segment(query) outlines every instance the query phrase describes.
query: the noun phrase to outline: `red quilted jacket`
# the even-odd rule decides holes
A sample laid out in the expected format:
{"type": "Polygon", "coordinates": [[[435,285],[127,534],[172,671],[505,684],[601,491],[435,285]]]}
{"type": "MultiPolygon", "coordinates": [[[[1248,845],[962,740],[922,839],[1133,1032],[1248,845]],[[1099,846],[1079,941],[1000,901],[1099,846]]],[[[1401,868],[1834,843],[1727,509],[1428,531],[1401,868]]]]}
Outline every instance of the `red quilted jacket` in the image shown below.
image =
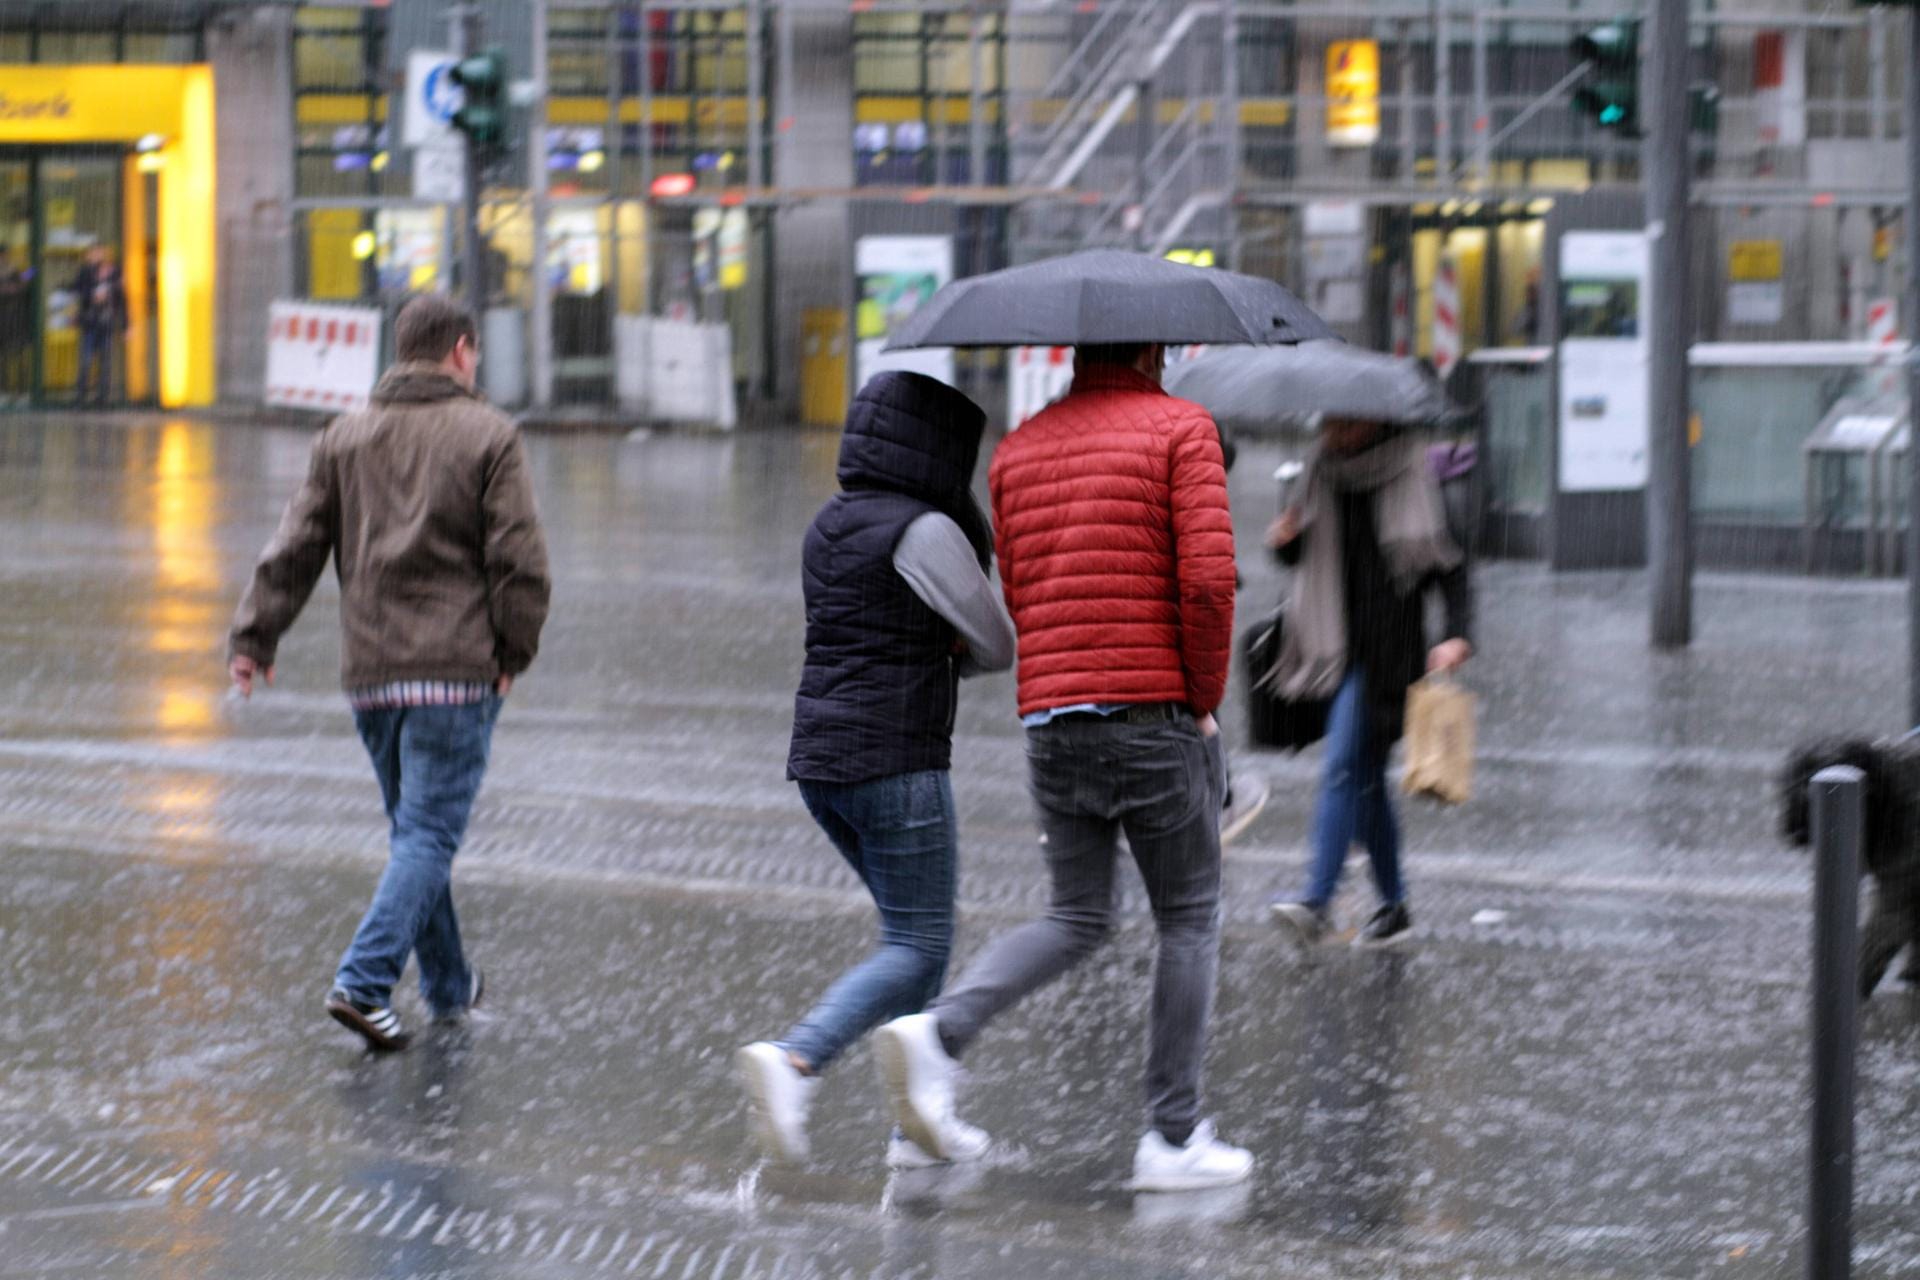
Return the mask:
{"type": "Polygon", "coordinates": [[[1212,712],[1223,700],[1230,656],[1235,573],[1233,538],[1219,437],[1211,418],[1200,406],[1168,396],[1152,379],[1125,367],[1091,366],[1078,371],[1069,394],[1007,436],[994,452],[989,475],[1000,574],[1019,642],[1018,701],[1020,714],[1084,703],[1183,702],[1198,712],[1212,712]]]}

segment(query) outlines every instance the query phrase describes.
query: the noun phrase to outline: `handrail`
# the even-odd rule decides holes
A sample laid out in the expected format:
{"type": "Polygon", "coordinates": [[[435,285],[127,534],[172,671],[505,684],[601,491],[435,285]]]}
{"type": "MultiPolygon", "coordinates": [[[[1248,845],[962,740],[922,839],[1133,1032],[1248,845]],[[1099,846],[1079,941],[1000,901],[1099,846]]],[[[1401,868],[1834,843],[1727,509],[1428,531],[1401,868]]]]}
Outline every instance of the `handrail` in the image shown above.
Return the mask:
{"type": "MultiPolygon", "coordinates": [[[[1881,368],[1906,364],[1911,348],[1907,343],[1879,344],[1860,342],[1809,342],[1722,342],[1693,344],[1689,350],[1689,366],[1697,368],[1881,368]]],[[[1465,357],[1467,363],[1497,365],[1541,365],[1550,360],[1555,349],[1550,346],[1492,347],[1478,349],[1465,357]]]]}

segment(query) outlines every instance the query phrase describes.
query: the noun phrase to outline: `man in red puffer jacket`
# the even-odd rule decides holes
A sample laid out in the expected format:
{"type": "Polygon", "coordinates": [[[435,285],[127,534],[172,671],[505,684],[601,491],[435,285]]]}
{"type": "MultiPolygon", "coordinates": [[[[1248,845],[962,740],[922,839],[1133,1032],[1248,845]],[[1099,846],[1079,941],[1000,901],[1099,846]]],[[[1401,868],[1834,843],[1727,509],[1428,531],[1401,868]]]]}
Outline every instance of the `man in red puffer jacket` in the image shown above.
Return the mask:
{"type": "Polygon", "coordinates": [[[1080,347],[1070,394],[1006,437],[991,460],[990,484],[1003,590],[1018,633],[1018,698],[1053,893],[1047,915],[991,942],[956,985],[925,1010],[884,1026],[874,1044],[897,1118],[907,1136],[935,1157],[962,1147],[969,1131],[952,1114],[954,1062],[990,1019],[1090,955],[1110,932],[1118,838],[1123,831],[1143,878],[1159,934],[1146,1084],[1150,1124],[1135,1152],[1133,1187],[1143,1190],[1180,1190],[1236,1183],[1251,1172],[1252,1155],[1218,1140],[1200,1113],[1200,1082],[1217,967],[1220,871],[1219,819],[1224,781],[1208,742],[1228,675],[1235,579],[1233,540],[1219,436],[1206,411],[1162,391],[1160,346],[1080,347]]]}

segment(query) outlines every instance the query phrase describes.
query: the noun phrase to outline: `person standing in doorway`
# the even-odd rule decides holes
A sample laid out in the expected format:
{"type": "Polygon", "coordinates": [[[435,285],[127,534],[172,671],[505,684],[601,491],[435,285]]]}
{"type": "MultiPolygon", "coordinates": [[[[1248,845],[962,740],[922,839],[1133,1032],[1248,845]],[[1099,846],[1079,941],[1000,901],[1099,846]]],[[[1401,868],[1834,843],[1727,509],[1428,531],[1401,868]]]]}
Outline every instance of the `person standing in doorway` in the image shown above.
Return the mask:
{"type": "MultiPolygon", "coordinates": [[[[846,421],[837,468],[841,489],[817,515],[802,544],[807,650],[795,710],[788,769],[809,811],[874,897],[881,933],[874,951],[838,979],[785,1037],[740,1048],[734,1059],[760,1145],[775,1159],[801,1162],[809,1153],[805,1122],[817,1079],[850,1044],[881,1021],[920,1010],[940,989],[951,947],[957,875],[957,828],[949,774],[952,732],[960,678],[1011,666],[1015,636],[987,577],[992,538],[970,489],[986,417],[955,389],[922,374],[890,371],[875,376],[859,393],[846,421]]],[[[934,1154],[895,1134],[887,1149],[888,1165],[907,1168],[977,1156],[986,1146],[984,1135],[956,1133],[934,1154]]]]}
{"type": "Polygon", "coordinates": [[[1450,528],[1445,501],[1420,435],[1370,421],[1330,418],[1322,423],[1320,444],[1297,488],[1300,498],[1272,524],[1267,540],[1282,562],[1298,566],[1285,617],[1275,687],[1294,700],[1329,700],[1324,771],[1312,829],[1310,882],[1298,897],[1278,896],[1268,904],[1275,918],[1311,945],[1331,931],[1331,906],[1351,845],[1366,846],[1381,903],[1353,939],[1356,947],[1386,946],[1406,940],[1413,926],[1400,865],[1400,833],[1386,774],[1388,754],[1403,732],[1407,691],[1423,674],[1454,671],[1470,658],[1471,600],[1465,551],[1466,533],[1450,528]],[[1445,639],[1428,648],[1424,603],[1431,589],[1445,599],[1445,639]]]}
{"type": "Polygon", "coordinates": [[[479,359],[474,318],[447,298],[428,294],[405,305],[396,321],[397,364],[380,379],[368,409],[336,418],[315,441],[307,479],[288,506],[232,622],[229,665],[232,682],[247,697],[257,677],[272,683],[277,644],[303,607],[331,555],[340,581],[343,685],[380,786],[390,826],[390,855],[373,900],[339,965],[325,1011],[376,1050],[402,1049],[409,1039],[389,1000],[411,954],[417,956],[422,997],[436,1019],[457,1019],[482,999],[483,978],[465,959],[451,892],[451,870],[485,771],[495,722],[513,682],[533,662],[551,598],[547,556],[521,441],[512,422],[480,401],[473,390],[479,359]]]}
{"type": "Polygon", "coordinates": [[[80,353],[76,402],[105,406],[112,389],[114,346],[128,327],[127,302],[121,270],[106,247],[95,245],[87,251],[84,262],[71,287],[76,298],[80,353]]]}
{"type": "Polygon", "coordinates": [[[15,252],[0,245],[0,396],[8,403],[21,403],[30,395],[33,288],[31,272],[23,269],[15,252]]]}
{"type": "Polygon", "coordinates": [[[1146,1069],[1147,1128],[1134,1151],[1133,1187],[1168,1192],[1231,1185],[1252,1171],[1251,1153],[1219,1141],[1201,1113],[1201,1080],[1216,978],[1220,922],[1220,819],[1225,788],[1218,757],[1207,745],[1227,681],[1235,587],[1233,538],[1219,434],[1203,408],[1168,396],[1160,385],[1165,350],[1157,345],[1081,346],[1070,393],[1004,438],[989,469],[1001,577],[1019,643],[1018,708],[1027,730],[1028,773],[1053,890],[1047,915],[989,943],[954,987],[919,1014],[898,1018],[877,1031],[875,1048],[893,1110],[906,1136],[933,1156],[949,1156],[979,1140],[952,1110],[956,1060],[994,1017],[1087,959],[1111,933],[1120,835],[1141,872],[1158,933],[1146,1069]]]}

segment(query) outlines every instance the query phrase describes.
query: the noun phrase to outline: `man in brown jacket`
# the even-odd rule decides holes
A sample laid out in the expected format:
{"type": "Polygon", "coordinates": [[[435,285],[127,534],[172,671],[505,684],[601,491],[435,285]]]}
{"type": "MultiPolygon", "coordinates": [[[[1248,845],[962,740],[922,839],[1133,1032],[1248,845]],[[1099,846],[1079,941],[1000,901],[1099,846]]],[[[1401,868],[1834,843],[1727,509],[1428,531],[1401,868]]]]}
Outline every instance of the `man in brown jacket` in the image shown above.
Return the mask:
{"type": "Polygon", "coordinates": [[[477,399],[473,390],[479,357],[473,317],[443,297],[427,295],[409,302],[396,320],[398,364],[378,382],[370,409],[336,418],[315,441],[307,480],[289,504],[237,611],[230,637],[230,678],[245,697],[257,675],[272,683],[277,643],[302,609],[331,554],[341,587],[342,681],[379,781],[390,824],[390,858],[373,900],[338,969],[325,1009],[377,1050],[403,1049],[408,1038],[389,1002],[411,952],[418,955],[422,995],[436,1018],[455,1019],[481,1000],[482,978],[464,959],[450,889],[450,872],[487,764],[493,726],[511,683],[534,659],[551,595],[546,553],[520,440],[512,422],[477,399]]]}

